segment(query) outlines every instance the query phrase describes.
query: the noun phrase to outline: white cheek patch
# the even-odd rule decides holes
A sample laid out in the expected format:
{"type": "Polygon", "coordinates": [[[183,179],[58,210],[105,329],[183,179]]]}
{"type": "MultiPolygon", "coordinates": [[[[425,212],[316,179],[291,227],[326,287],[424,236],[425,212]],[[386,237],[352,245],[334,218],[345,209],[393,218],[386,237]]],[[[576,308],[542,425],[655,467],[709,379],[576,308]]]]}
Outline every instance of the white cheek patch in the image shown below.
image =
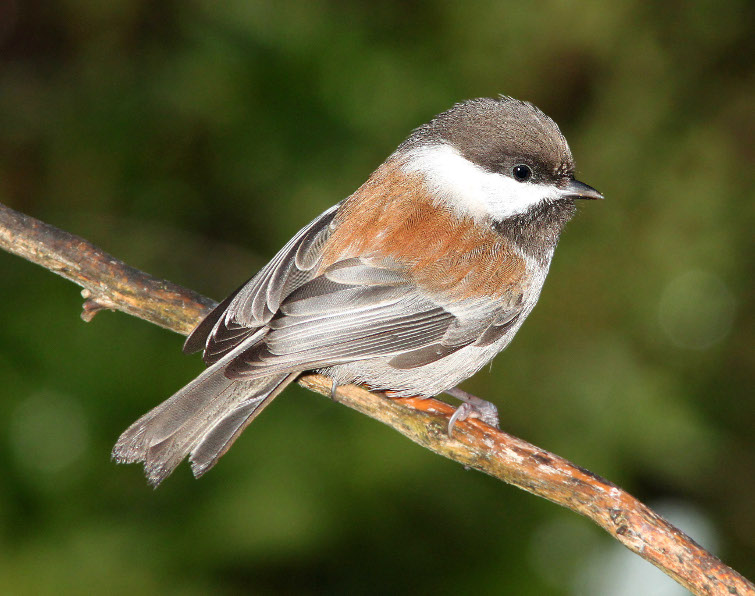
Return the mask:
{"type": "Polygon", "coordinates": [[[406,154],[406,161],[402,168],[407,173],[418,173],[423,175],[427,186],[436,203],[446,204],[461,216],[471,216],[481,220],[490,217],[498,221],[527,212],[530,208],[544,201],[557,199],[560,193],[556,187],[528,182],[519,182],[508,176],[488,171],[464,158],[457,150],[448,145],[439,144],[415,149],[406,154]]]}

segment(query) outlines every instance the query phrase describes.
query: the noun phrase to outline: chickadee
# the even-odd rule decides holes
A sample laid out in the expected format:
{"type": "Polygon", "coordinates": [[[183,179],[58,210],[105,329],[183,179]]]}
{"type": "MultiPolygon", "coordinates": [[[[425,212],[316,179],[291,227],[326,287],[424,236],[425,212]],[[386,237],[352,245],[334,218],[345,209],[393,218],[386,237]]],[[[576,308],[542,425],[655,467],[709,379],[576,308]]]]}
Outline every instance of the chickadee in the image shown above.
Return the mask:
{"type": "MultiPolygon", "coordinates": [[[[507,97],[476,99],[460,103],[416,129],[355,193],[322,214],[296,234],[261,271],[222,302],[196,327],[183,346],[186,354],[203,349],[206,371],[137,421],[122,434],[113,450],[113,458],[121,463],[143,462],[149,482],[156,487],[187,455],[197,478],[211,468],[258,413],[303,371],[314,370],[331,377],[336,385],[357,383],[398,396],[433,396],[449,390],[475,373],[508,345],[537,301],[561,231],[575,212],[575,199],[602,199],[600,192],[575,179],[572,154],[556,123],[532,104],[507,97]]],[[[465,415],[480,405],[473,402],[462,411],[465,415]]],[[[463,391],[450,393],[464,399],[463,391]]]]}

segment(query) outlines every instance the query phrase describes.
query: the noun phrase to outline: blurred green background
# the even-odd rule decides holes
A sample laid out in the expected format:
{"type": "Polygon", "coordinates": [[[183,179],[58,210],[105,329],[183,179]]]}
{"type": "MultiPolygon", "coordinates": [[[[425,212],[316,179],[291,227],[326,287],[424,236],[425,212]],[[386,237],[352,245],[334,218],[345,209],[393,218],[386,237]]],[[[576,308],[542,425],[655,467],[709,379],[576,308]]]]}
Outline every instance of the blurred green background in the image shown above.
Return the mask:
{"type": "MultiPolygon", "coordinates": [[[[605,202],[585,204],[565,232],[539,305],[508,350],[464,387],[498,404],[503,428],[609,478],[664,513],[746,576],[755,576],[755,402],[753,398],[753,104],[753,5],[743,0],[680,2],[339,2],[7,0],[0,2],[0,202],[91,240],[130,264],[220,299],[262,265],[303,224],[354,190],[414,127],[464,98],[505,94],[533,101],[561,125],[576,157],[579,178],[604,192],[605,202]]],[[[298,388],[290,388],[244,435],[217,467],[196,482],[185,465],[156,492],[147,487],[139,467],[117,467],[109,461],[110,447],[124,428],[199,372],[201,361],[181,355],[182,338],[124,314],[105,312],[86,325],[78,317],[82,300],[76,286],[4,252],[0,256],[0,588],[2,594],[235,594],[383,593],[672,594],[675,586],[581,517],[424,451],[386,427],[298,388]]]]}

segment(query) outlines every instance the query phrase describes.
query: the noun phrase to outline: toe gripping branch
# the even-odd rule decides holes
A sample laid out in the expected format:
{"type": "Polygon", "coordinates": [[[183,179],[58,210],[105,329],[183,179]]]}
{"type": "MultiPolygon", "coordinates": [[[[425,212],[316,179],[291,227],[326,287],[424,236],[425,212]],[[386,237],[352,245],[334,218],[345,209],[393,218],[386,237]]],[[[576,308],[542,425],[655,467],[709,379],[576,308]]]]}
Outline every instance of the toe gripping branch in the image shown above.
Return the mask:
{"type": "Polygon", "coordinates": [[[447,394],[463,402],[456,410],[449,420],[448,429],[448,434],[451,438],[456,422],[465,420],[471,417],[478,418],[490,426],[499,429],[499,418],[497,408],[493,403],[486,401],[456,387],[446,391],[447,394]]]}

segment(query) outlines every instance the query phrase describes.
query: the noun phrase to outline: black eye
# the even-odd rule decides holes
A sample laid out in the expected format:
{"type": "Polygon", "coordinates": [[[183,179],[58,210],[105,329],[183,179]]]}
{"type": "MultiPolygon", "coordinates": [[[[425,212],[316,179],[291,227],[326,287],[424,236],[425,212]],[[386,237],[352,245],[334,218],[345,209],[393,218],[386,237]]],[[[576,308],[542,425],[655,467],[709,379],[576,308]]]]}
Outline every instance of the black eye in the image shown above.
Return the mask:
{"type": "Polygon", "coordinates": [[[530,167],[523,164],[514,166],[512,170],[512,174],[516,180],[522,182],[526,181],[530,179],[532,175],[532,171],[530,167]]]}

